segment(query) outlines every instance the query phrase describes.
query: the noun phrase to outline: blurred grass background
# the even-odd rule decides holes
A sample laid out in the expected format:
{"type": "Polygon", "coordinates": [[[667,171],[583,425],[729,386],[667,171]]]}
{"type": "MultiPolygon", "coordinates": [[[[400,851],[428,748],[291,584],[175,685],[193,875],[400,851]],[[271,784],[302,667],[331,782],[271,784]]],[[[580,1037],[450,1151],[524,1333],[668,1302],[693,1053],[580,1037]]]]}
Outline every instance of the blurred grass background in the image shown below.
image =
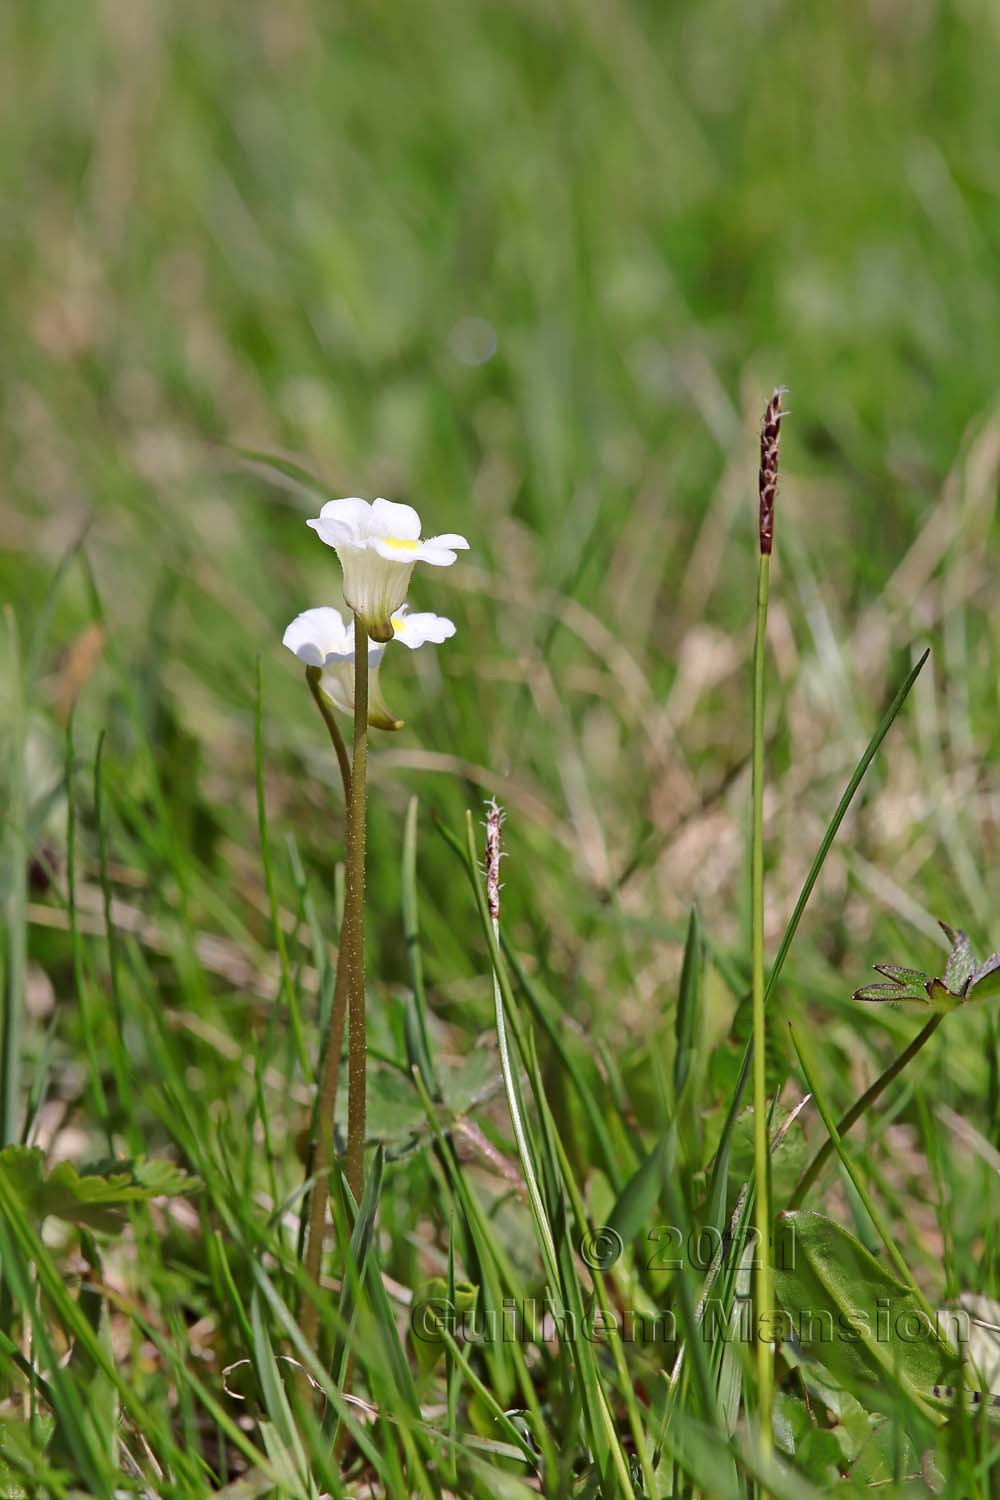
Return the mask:
{"type": "MultiPolygon", "coordinates": [[[[756,423],[774,383],[791,387],[777,527],[768,823],[771,940],[779,933],[832,805],[916,645],[935,654],[822,883],[787,974],[781,1004],[827,1006],[825,1041],[847,1103],[875,1067],[854,1037],[909,1034],[909,1017],[851,1006],[848,996],[877,959],[933,963],[936,916],[995,942],[999,650],[995,507],[1000,443],[1000,104],[995,86],[999,16],[985,0],[686,6],[608,0],[332,5],[315,0],[65,4],[32,0],[0,13],[0,530],[3,591],[30,637],[56,566],[82,532],[107,621],[102,633],[78,558],[57,592],[33,691],[28,775],[59,865],[62,726],[74,704],[79,763],[90,764],[101,728],[115,792],[141,806],[158,774],[178,842],[200,874],[188,916],[256,973],[274,974],[254,826],[254,658],[262,656],[267,796],[284,905],[295,906],[284,835],[296,833],[328,927],[342,830],[334,767],[281,631],[299,609],[339,599],[336,561],[303,525],[316,500],[238,456],[242,446],[302,463],[336,494],[385,495],[417,505],[429,531],[464,531],[474,550],[447,574],[415,578],[412,602],[455,617],[456,640],[385,668],[386,693],[408,728],[373,749],[373,986],[405,982],[397,874],[405,799],[416,790],[425,816],[420,859],[432,1008],[474,1034],[489,1022],[489,992],[461,935],[469,905],[461,874],[426,822],[495,792],[509,808],[508,929],[576,1021],[615,1043],[647,1036],[665,1011],[689,902],[697,898],[722,963],[743,929],[756,423]]],[[[941,1070],[954,1106],[984,1097],[997,1068],[990,1023],[970,1016],[941,1070]]],[[[121,829],[111,852],[136,925],[168,919],[173,887],[121,829]]],[[[197,1004],[237,1036],[256,984],[215,951],[197,1004]]],[[[66,947],[42,953],[56,1001],[70,982],[66,947]]]]}

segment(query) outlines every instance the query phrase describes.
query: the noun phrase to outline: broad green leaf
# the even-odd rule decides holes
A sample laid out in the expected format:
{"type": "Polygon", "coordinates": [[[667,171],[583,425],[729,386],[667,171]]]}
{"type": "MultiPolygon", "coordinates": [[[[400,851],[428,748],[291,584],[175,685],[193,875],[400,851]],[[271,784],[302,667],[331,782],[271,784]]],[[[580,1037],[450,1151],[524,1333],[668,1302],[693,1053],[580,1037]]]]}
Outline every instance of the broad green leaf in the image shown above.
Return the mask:
{"type": "Polygon", "coordinates": [[[799,1210],[780,1214],[777,1219],[775,1289],[789,1332],[804,1355],[815,1359],[850,1386],[863,1386],[875,1403],[886,1385],[902,1390],[926,1409],[935,1387],[955,1381],[958,1355],[930,1327],[913,1293],[885,1269],[851,1234],[829,1218],[815,1212],[799,1210]]]}

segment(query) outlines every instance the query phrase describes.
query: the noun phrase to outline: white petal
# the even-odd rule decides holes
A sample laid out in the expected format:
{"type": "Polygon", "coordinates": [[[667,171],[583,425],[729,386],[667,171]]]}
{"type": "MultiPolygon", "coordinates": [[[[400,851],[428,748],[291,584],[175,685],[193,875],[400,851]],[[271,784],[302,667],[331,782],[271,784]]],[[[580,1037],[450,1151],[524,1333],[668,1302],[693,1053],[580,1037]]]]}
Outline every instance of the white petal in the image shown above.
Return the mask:
{"type": "Polygon", "coordinates": [[[382,498],[376,498],[371,507],[371,539],[403,539],[412,541],[420,538],[421,522],[418,512],[408,505],[391,502],[382,498]]]}
{"type": "Polygon", "coordinates": [[[395,638],[411,649],[416,649],[423,644],[428,643],[440,644],[455,635],[456,627],[450,619],[428,612],[411,614],[407,612],[401,612],[392,618],[395,638]]]}
{"type": "Polygon", "coordinates": [[[372,508],[367,501],[356,496],[325,502],[318,518],[309,519],[307,524],[317,531],[323,541],[332,546],[348,545],[363,546],[368,536],[371,524],[372,508]]]}
{"type": "Polygon", "coordinates": [[[439,547],[451,550],[469,550],[470,544],[464,536],[448,533],[429,538],[424,541],[424,546],[439,547]]]}
{"type": "Polygon", "coordinates": [[[283,644],[307,665],[322,667],[332,660],[348,657],[353,654],[353,625],[346,625],[336,608],[319,607],[301,612],[288,626],[283,637],[283,644]]]}
{"type": "Polygon", "coordinates": [[[435,538],[421,543],[416,556],[416,560],[425,562],[433,566],[451,566],[457,559],[457,553],[449,547],[440,545],[439,539],[435,538]]]}

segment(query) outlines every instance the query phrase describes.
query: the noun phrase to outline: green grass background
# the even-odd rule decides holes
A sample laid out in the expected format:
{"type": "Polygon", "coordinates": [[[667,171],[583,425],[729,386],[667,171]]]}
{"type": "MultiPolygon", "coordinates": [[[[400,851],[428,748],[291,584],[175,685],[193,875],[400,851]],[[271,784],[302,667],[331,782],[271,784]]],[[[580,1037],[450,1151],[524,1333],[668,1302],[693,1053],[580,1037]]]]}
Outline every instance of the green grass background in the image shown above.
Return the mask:
{"type": "MultiPolygon", "coordinates": [[[[64,724],[73,703],[81,812],[77,856],[100,933],[92,763],[103,730],[113,884],[150,970],[126,1001],[175,1018],[190,1093],[201,1109],[240,1084],[239,1047],[251,1032],[288,1060],[288,1017],[272,1008],[276,969],[256,834],[254,671],[262,658],[264,779],[279,900],[289,931],[298,905],[287,838],[294,835],[322,928],[330,934],[343,829],[335,767],[281,631],[298,609],[339,600],[337,561],[304,526],[317,502],[236,450],[265,450],[305,466],[334,494],[386,495],[418,506],[428,531],[463,531],[473,546],[448,573],[417,571],[411,600],[456,619],[456,639],[384,667],[384,686],[408,727],[373,746],[370,963],[376,1040],[392,1053],[408,971],[398,905],[403,812],[411,793],[421,800],[420,883],[430,1003],[448,1056],[472,1054],[490,1025],[490,993],[464,875],[430,824],[496,793],[508,809],[505,915],[510,938],[569,1019],[618,1062],[640,1127],[658,1119],[656,1054],[668,1041],[687,907],[697,899],[716,958],[709,1025],[720,1059],[706,1114],[724,1098],[742,1025],[729,991],[745,983],[747,774],[757,421],[774,384],[789,386],[772,589],[768,832],[768,936],[772,952],[835,799],[917,646],[934,653],[821,882],[775,1005],[811,1028],[835,1106],[845,1108],[917,1024],[904,1010],[861,1010],[849,997],[878,959],[936,965],[935,918],[967,926],[984,952],[1000,942],[996,921],[1000,639],[996,520],[1000,371],[998,12],[987,0],[694,6],[599,0],[391,4],[13,1],[0,13],[0,584],[34,656],[26,748],[31,843],[56,869],[53,890],[29,898],[25,1082],[41,1056],[79,1155],[102,1138],[93,1064],[107,1020],[101,943],[86,948],[92,1022],[82,1013],[65,915],[64,724]],[[85,527],[86,537],[46,606],[48,585],[85,527]]],[[[899,1212],[912,1200],[911,1251],[939,1294],[995,1291],[990,1247],[997,1186],[942,1121],[945,1106],[997,1142],[997,1046],[989,1015],[956,1017],[885,1150],[899,1212]]],[[[129,1057],[133,1106],[110,1114],[115,1148],[154,1151],[182,1139],[149,1036],[137,1024],[129,1057]]],[[[10,643],[3,672],[7,757],[17,760],[10,643]]],[[[279,1154],[300,1122],[292,1111],[274,1126],[279,1154]]]]}

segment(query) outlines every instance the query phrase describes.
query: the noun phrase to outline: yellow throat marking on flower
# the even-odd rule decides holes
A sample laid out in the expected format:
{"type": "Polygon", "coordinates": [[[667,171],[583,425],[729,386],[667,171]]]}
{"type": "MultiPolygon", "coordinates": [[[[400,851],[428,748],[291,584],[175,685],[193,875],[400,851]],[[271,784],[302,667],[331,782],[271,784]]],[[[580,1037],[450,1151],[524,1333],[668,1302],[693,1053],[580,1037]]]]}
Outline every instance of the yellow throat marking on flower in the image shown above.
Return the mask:
{"type": "Polygon", "coordinates": [[[385,544],[398,549],[411,552],[416,550],[420,544],[418,540],[389,537],[385,539],[385,544]]]}

